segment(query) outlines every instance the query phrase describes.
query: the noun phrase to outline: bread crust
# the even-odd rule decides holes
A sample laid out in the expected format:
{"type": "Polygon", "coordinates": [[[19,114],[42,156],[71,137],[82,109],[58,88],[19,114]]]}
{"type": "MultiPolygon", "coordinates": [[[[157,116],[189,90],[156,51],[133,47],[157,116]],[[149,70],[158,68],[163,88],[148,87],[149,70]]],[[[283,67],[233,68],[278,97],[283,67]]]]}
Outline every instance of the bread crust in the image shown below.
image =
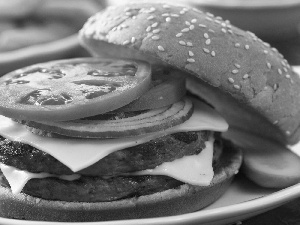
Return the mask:
{"type": "Polygon", "coordinates": [[[24,194],[12,194],[8,188],[0,187],[0,217],[19,219],[45,221],[66,221],[71,222],[78,221],[99,221],[110,220],[131,219],[144,218],[175,215],[193,212],[203,208],[216,200],[226,191],[234,176],[238,171],[242,162],[242,155],[240,150],[229,142],[225,141],[226,150],[226,154],[222,154],[213,179],[210,185],[206,187],[196,186],[186,184],[182,185],[177,188],[149,195],[122,200],[109,202],[104,202],[98,203],[53,201],[45,200],[24,194]]]}
{"type": "Polygon", "coordinates": [[[299,140],[300,114],[300,76],[294,72],[288,63],[278,51],[257,37],[253,33],[240,30],[221,18],[208,13],[204,13],[196,9],[185,6],[176,6],[156,3],[130,4],[110,7],[90,18],[81,31],[79,37],[83,46],[96,56],[117,56],[142,59],[156,63],[164,63],[183,70],[231,96],[240,103],[253,109],[268,120],[269,125],[273,124],[280,129],[282,142],[295,143],[299,140]]]}

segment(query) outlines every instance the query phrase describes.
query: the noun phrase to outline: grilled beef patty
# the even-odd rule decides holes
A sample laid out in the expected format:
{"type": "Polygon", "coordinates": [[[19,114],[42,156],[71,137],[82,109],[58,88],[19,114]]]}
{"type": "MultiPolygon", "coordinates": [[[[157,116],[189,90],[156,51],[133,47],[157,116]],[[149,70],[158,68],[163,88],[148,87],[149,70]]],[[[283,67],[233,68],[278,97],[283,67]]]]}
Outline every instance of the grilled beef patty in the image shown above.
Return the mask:
{"type": "MultiPolygon", "coordinates": [[[[154,168],[164,162],[169,162],[187,155],[199,154],[204,147],[210,132],[204,131],[197,132],[183,132],[164,136],[139,145],[114,152],[89,167],[75,173],[90,176],[113,176],[124,173],[154,168]]],[[[18,142],[8,140],[0,136],[0,163],[15,167],[21,170],[25,170],[34,173],[46,172],[48,173],[60,175],[69,175],[74,173],[70,169],[50,155],[29,145],[18,142]]]]}

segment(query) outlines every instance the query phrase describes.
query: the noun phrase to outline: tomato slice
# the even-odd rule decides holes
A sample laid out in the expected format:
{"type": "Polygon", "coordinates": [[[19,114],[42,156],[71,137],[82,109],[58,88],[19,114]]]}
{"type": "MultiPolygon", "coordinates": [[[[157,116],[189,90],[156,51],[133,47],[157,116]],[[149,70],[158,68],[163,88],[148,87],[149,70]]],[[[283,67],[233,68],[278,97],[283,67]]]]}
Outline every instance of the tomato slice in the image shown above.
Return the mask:
{"type": "Polygon", "coordinates": [[[173,70],[169,71],[157,70],[159,71],[153,71],[152,75],[153,83],[152,81],[153,86],[150,90],[141,96],[141,97],[127,105],[117,110],[117,111],[121,111],[125,112],[130,111],[138,111],[143,110],[154,109],[164,107],[172,104],[181,100],[186,94],[185,78],[180,71],[173,70]]]}
{"type": "Polygon", "coordinates": [[[23,120],[46,121],[61,121],[72,120],[104,113],[121,107],[135,100],[149,89],[151,84],[151,68],[149,64],[145,62],[137,61],[114,59],[92,58],[79,58],[75,59],[52,61],[38,64],[14,71],[0,78],[0,114],[9,117],[23,120]]]}
{"type": "Polygon", "coordinates": [[[78,120],[72,121],[48,122],[22,121],[29,129],[34,128],[34,133],[39,134],[41,130],[42,134],[46,132],[58,134],[71,137],[90,138],[113,138],[128,137],[161,131],[180,124],[189,119],[193,112],[193,106],[192,101],[186,98],[181,101],[175,103],[170,106],[157,109],[149,110],[135,116],[111,120],[78,120]]]}

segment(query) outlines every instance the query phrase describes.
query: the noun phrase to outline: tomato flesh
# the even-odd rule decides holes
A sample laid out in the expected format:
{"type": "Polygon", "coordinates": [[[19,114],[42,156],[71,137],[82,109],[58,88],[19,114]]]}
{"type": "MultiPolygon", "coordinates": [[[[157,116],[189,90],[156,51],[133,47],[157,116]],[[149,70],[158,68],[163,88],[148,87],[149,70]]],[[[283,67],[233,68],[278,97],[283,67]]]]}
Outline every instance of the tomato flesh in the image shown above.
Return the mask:
{"type": "Polygon", "coordinates": [[[25,120],[44,121],[66,121],[100,114],[117,109],[131,102],[139,97],[149,89],[151,84],[151,68],[149,64],[145,62],[137,61],[114,59],[92,58],[76,58],[78,59],[61,60],[38,64],[18,70],[12,72],[0,78],[0,114],[12,118],[25,120]]]}
{"type": "Polygon", "coordinates": [[[153,86],[144,94],[141,97],[127,105],[117,110],[117,111],[121,111],[125,112],[130,111],[138,111],[143,110],[154,109],[164,107],[170,105],[183,99],[186,94],[185,78],[180,71],[174,71],[176,70],[168,71],[159,70],[153,72],[152,76],[153,82],[153,86]]]}

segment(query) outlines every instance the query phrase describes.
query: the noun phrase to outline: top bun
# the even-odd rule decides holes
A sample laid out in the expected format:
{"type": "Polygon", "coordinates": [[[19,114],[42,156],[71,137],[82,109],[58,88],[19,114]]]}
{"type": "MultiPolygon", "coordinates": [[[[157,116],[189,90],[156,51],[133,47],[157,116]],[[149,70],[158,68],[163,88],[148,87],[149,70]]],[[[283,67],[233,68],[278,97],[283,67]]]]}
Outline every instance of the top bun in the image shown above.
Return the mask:
{"type": "Polygon", "coordinates": [[[225,21],[209,13],[204,13],[196,9],[185,6],[155,3],[136,3],[109,7],[90,18],[81,31],[79,35],[81,43],[95,56],[126,57],[146,60],[154,64],[165,64],[181,70],[189,74],[188,88],[195,94],[206,100],[222,113],[231,126],[246,130],[259,135],[275,140],[284,144],[290,144],[298,142],[300,134],[300,79],[280,53],[250,32],[246,32],[231,25],[229,21],[225,21]]]}

